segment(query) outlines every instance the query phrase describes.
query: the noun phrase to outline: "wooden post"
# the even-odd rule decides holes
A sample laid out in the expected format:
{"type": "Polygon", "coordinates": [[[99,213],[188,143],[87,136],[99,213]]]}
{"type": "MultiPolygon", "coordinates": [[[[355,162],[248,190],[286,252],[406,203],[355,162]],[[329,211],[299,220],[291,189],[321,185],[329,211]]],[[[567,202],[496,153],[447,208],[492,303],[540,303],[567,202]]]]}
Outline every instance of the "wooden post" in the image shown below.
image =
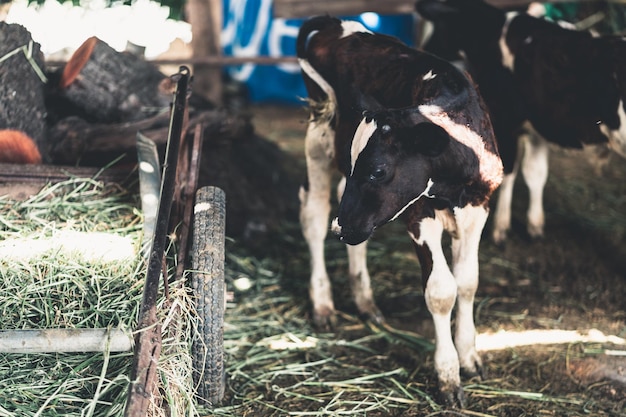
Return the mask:
{"type": "MultiPolygon", "coordinates": [[[[192,58],[213,57],[221,56],[220,36],[222,25],[222,0],[187,0],[187,14],[192,30],[192,39],[191,44],[193,51],[192,58]]],[[[218,106],[222,104],[222,68],[207,65],[202,63],[193,65],[193,92],[202,96],[218,106]]]]}

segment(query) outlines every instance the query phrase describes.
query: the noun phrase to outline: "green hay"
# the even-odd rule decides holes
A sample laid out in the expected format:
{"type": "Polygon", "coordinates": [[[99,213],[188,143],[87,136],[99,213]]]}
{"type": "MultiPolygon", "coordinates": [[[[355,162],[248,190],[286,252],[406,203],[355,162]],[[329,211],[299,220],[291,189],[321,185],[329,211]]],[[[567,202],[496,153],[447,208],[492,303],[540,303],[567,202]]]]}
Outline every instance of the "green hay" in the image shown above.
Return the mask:
{"type": "MultiPolygon", "coordinates": [[[[529,416],[533,415],[604,416],[623,415],[624,403],[619,390],[611,402],[600,383],[586,388],[572,380],[557,381],[554,376],[567,375],[566,359],[573,355],[567,346],[555,347],[549,351],[529,348],[484,354],[489,378],[483,381],[464,380],[468,402],[467,410],[446,410],[435,399],[437,383],[432,361],[432,342],[409,330],[365,323],[356,316],[347,288],[345,250],[330,238],[327,253],[339,314],[334,332],[318,332],[311,326],[307,284],[310,265],[298,225],[287,224],[284,233],[271,239],[272,245],[265,245],[263,256],[248,254],[237,241],[228,240],[225,269],[228,289],[234,291],[234,300],[229,302],[225,321],[226,398],[212,409],[196,408],[190,379],[191,365],[188,342],[194,329],[186,324],[193,315],[188,289],[172,286],[174,304],[166,306],[160,299],[159,310],[164,326],[164,345],[159,364],[159,395],[150,415],[239,417],[244,416],[529,416]],[[239,278],[246,278],[253,284],[248,290],[237,290],[232,283],[239,278]]],[[[135,327],[145,271],[140,255],[127,263],[87,265],[79,261],[48,255],[27,263],[2,261],[0,268],[0,327],[7,328],[65,327],[77,328],[118,327],[132,331],[135,327]]],[[[0,415],[48,416],[67,415],[120,416],[124,411],[132,356],[131,352],[110,354],[0,355],[0,415]]],[[[24,203],[0,199],[0,239],[30,236],[51,236],[56,230],[103,231],[132,237],[138,246],[141,241],[141,217],[134,197],[119,187],[109,188],[94,180],[76,180],[46,189],[24,203]]],[[[411,295],[411,301],[420,300],[419,268],[406,238],[391,226],[377,234],[371,245],[371,270],[377,301],[411,295]]],[[[503,322],[479,322],[479,326],[526,325],[529,319],[541,322],[523,310],[497,312],[494,297],[477,298],[477,317],[498,317],[503,322]]],[[[502,270],[502,275],[535,279],[538,274],[505,257],[501,252],[481,252],[481,265],[502,270]]],[[[413,321],[420,308],[413,301],[409,314],[396,308],[389,322],[413,321]]],[[[514,292],[498,302],[519,302],[520,295],[514,292]]],[[[596,351],[585,352],[582,346],[579,356],[597,355],[596,351]]],[[[591,345],[595,350],[612,347],[591,345]]]]}
{"type": "MultiPolygon", "coordinates": [[[[137,253],[122,261],[87,263],[71,254],[51,252],[27,261],[7,259],[0,260],[0,329],[73,328],[120,328],[130,333],[134,331],[141,302],[145,275],[145,262],[138,250],[142,236],[142,218],[136,204],[136,196],[116,185],[105,185],[93,179],[74,179],[46,187],[41,192],[25,201],[12,201],[5,197],[0,198],[0,240],[21,238],[39,239],[49,237],[60,231],[103,232],[131,238],[137,253]]],[[[0,377],[3,387],[0,391],[0,416],[122,416],[126,402],[133,352],[114,353],[105,352],[78,354],[0,354],[0,377]]],[[[150,416],[166,415],[165,408],[169,409],[170,415],[195,415],[188,339],[191,326],[185,325],[191,315],[189,297],[184,289],[175,289],[172,298],[175,302],[173,307],[165,307],[165,300],[160,299],[158,312],[163,316],[163,348],[159,363],[159,388],[168,407],[158,401],[150,408],[150,416]],[[183,324],[177,323],[175,332],[170,332],[171,316],[179,317],[183,324]]]]}

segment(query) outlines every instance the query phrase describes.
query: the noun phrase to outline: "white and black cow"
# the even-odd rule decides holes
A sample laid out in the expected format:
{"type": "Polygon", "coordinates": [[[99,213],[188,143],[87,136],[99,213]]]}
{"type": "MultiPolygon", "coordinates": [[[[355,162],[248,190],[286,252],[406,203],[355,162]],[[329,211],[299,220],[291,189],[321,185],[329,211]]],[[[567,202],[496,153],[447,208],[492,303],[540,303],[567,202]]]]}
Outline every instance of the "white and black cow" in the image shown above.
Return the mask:
{"type": "Polygon", "coordinates": [[[567,29],[556,23],[523,13],[507,13],[480,0],[419,0],[415,6],[421,16],[433,22],[439,45],[455,49],[463,56],[489,110],[506,174],[501,187],[494,219],[493,237],[496,243],[503,243],[510,227],[512,190],[519,165],[529,189],[528,232],[533,237],[542,236],[544,227],[543,191],[548,175],[548,146],[546,140],[564,147],[575,148],[590,147],[596,155],[608,155],[607,147],[626,157],[626,40],[612,37],[594,37],[589,33],[567,29]]]}
{"type": "Polygon", "coordinates": [[[308,182],[300,191],[302,229],[311,253],[311,271],[310,293],[316,325],[329,326],[334,314],[334,304],[324,258],[324,243],[329,223],[332,169],[337,167],[344,177],[338,188],[340,204],[338,217],[333,221],[332,229],[348,246],[350,284],[358,311],[374,320],[384,320],[373,298],[366,263],[366,241],[377,228],[399,217],[405,220],[421,264],[425,298],[436,327],[435,365],[444,401],[452,405],[463,405],[463,391],[460,384],[459,369],[474,374],[481,372],[481,362],[474,345],[473,301],[478,282],[478,248],[482,230],[488,215],[488,199],[501,182],[503,169],[487,112],[471,81],[448,62],[408,47],[395,38],[370,32],[357,22],[323,16],[310,19],[301,26],[297,42],[297,53],[309,96],[311,112],[305,143],[308,182]],[[452,271],[448,266],[442,249],[441,240],[444,229],[452,234],[452,271]],[[456,302],[457,310],[455,343],[451,333],[451,312],[456,302]]]}

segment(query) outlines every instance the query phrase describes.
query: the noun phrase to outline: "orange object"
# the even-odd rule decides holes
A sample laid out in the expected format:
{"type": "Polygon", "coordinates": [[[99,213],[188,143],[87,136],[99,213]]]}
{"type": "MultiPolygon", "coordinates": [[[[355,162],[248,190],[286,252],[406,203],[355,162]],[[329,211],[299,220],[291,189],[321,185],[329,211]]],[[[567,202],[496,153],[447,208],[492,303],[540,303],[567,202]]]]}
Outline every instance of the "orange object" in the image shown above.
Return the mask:
{"type": "Polygon", "coordinates": [[[80,72],[89,59],[92,53],[94,48],[98,41],[98,37],[90,37],[76,50],[65,66],[59,83],[60,88],[63,89],[67,88],[76,78],[80,73],[80,72]]]}
{"type": "Polygon", "coordinates": [[[34,141],[26,133],[16,130],[10,130],[0,130],[0,162],[7,163],[32,164],[39,164],[42,162],[42,158],[38,148],[34,141]]]}

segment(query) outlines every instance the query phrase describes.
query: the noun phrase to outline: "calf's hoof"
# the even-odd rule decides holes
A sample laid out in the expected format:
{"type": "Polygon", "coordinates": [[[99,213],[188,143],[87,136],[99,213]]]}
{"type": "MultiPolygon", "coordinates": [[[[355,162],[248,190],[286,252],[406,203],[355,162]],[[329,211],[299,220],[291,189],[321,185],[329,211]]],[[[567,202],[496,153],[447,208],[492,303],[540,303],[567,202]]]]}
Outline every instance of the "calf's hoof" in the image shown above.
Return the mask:
{"type": "Polygon", "coordinates": [[[471,379],[477,377],[481,378],[479,379],[481,380],[485,380],[486,378],[486,372],[485,370],[480,363],[476,362],[474,367],[473,368],[473,369],[462,367],[460,371],[461,371],[461,377],[465,379],[471,379]]]}
{"type": "Polygon", "coordinates": [[[314,309],[313,314],[313,320],[315,328],[319,331],[329,331],[335,328],[336,323],[336,319],[335,310],[329,307],[314,309]]]}
{"type": "Polygon", "coordinates": [[[385,324],[385,317],[377,306],[373,302],[365,309],[360,310],[360,317],[363,321],[367,321],[373,323],[377,325],[381,325],[385,324]]]}
{"type": "Polygon", "coordinates": [[[440,402],[444,404],[448,408],[456,408],[461,409],[465,408],[466,404],[466,400],[463,388],[459,385],[456,386],[452,386],[440,389],[439,392],[440,402]]]}
{"type": "Polygon", "coordinates": [[[527,230],[528,234],[530,237],[532,241],[541,240],[544,236],[543,225],[539,226],[528,225],[527,230]]]}
{"type": "Polygon", "coordinates": [[[492,239],[495,245],[500,248],[503,249],[505,246],[506,241],[507,237],[507,230],[494,230],[492,235],[492,239]]]}

